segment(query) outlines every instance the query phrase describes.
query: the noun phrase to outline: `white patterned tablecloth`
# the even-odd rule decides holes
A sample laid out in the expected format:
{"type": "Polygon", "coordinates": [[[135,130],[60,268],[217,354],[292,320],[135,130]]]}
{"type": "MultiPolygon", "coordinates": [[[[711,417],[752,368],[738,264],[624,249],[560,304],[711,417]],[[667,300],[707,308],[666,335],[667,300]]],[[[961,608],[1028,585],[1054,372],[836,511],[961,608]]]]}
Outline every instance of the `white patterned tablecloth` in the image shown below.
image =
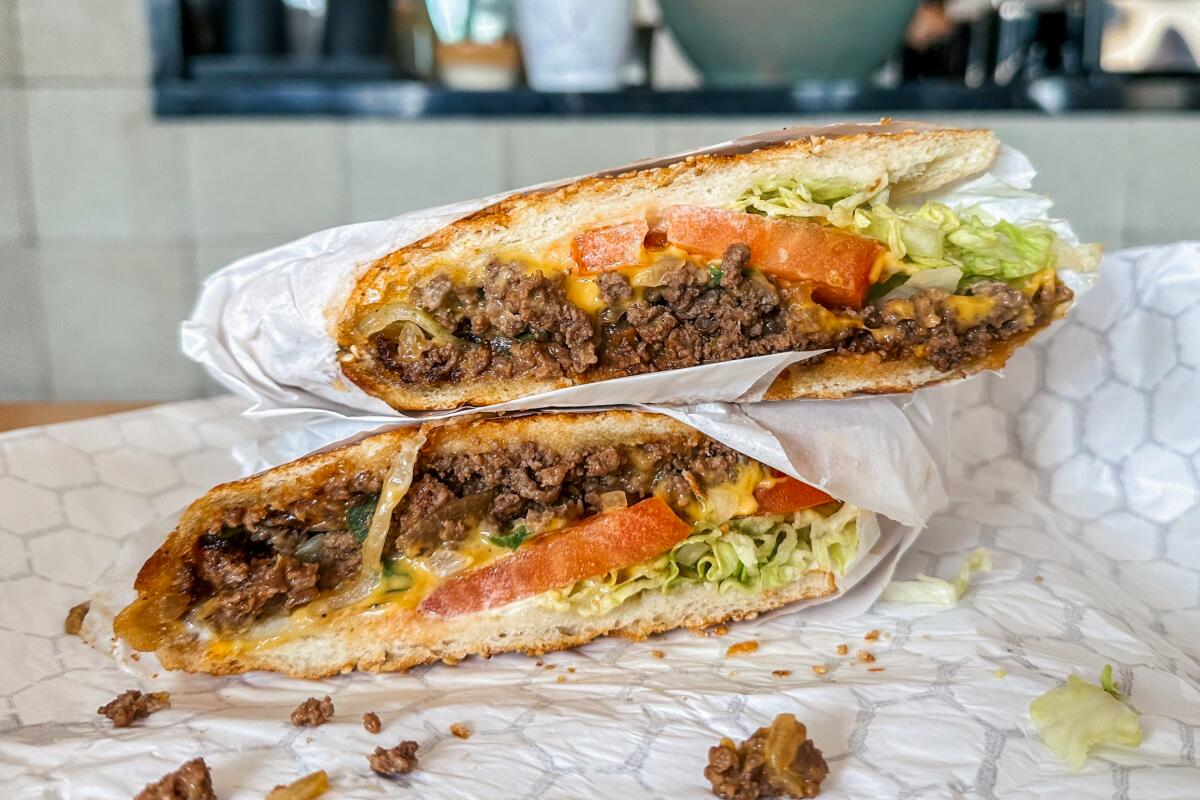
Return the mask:
{"type": "Polygon", "coordinates": [[[961,384],[954,431],[953,505],[931,523],[899,569],[951,577],[971,549],[989,547],[996,563],[954,610],[883,604],[853,622],[817,624],[796,613],[735,625],[723,638],[677,633],[645,642],[605,641],[536,662],[516,655],[422,668],[403,675],[355,675],[317,682],[258,675],[219,679],[165,673],[142,683],[61,630],[63,619],[133,531],[237,473],[230,446],[275,433],[238,416],[242,403],[232,397],[182,403],[111,417],[0,435],[0,784],[5,798],[121,798],[196,754],[207,757],[220,797],[261,797],[271,786],[322,767],[331,774],[335,797],[708,797],[702,775],[706,748],[724,734],[740,739],[784,710],[802,718],[831,765],[822,798],[1200,798],[1200,478],[1200,244],[1119,253],[1105,262],[1101,283],[1083,299],[1069,320],[1012,359],[1005,378],[990,375],[961,384]],[[1141,749],[1107,752],[1071,774],[1035,739],[1027,710],[1030,700],[1076,671],[1092,680],[1110,662],[1146,729],[1141,749]],[[134,727],[114,732],[93,710],[120,691],[138,685],[171,691],[173,707],[134,727]],[[404,738],[419,740],[421,768],[399,787],[371,775],[364,754],[404,738]],[[293,729],[285,719],[300,699],[323,692],[334,696],[336,721],[317,729],[293,729]],[[367,709],[380,713],[385,731],[372,737],[357,722],[367,709]],[[762,645],[752,656],[726,657],[728,646],[752,638],[762,645]],[[451,722],[465,722],[475,733],[465,742],[447,733],[451,722]],[[873,665],[854,658],[862,647],[875,652],[873,665]],[[883,633],[873,645],[862,638],[871,628],[883,633]]]}

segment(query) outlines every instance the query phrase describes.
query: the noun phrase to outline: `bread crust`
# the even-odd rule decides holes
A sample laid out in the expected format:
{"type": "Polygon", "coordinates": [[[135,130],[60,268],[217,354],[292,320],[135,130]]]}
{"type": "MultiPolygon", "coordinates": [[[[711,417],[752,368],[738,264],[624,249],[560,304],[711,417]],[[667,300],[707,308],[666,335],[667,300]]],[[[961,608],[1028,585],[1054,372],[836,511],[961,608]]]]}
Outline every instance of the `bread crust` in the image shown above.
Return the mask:
{"type": "MultiPolygon", "coordinates": [[[[503,380],[485,376],[470,381],[417,388],[403,383],[371,358],[365,340],[354,331],[358,319],[373,304],[402,292],[448,265],[476,269],[497,256],[517,253],[543,264],[570,265],[568,237],[580,229],[645,213],[646,208],[677,203],[725,206],[757,177],[784,174],[802,177],[844,177],[866,185],[885,175],[897,195],[926,192],[985,170],[994,160],[1000,144],[989,130],[934,129],[891,132],[863,132],[829,138],[802,138],[768,144],[748,152],[703,154],[664,166],[582,179],[557,188],[512,196],[472,214],[373,263],[358,280],[342,311],[336,332],[344,375],[363,390],[400,410],[430,410],[497,403],[580,383],[575,379],[531,380],[520,377],[503,380]]],[[[812,393],[799,380],[773,387],[772,397],[820,397],[850,394],[812,393]]],[[[854,370],[857,357],[836,361],[842,368],[854,370]]],[[[868,385],[863,391],[896,391],[868,385]]]]}
{"type": "MultiPolygon", "coordinates": [[[[432,618],[395,604],[365,612],[333,613],[329,622],[295,639],[286,638],[277,645],[228,651],[212,647],[178,621],[187,605],[179,587],[189,569],[195,542],[220,523],[225,510],[264,503],[283,504],[304,498],[332,475],[369,470],[383,476],[397,452],[420,433],[415,428],[401,428],[321,452],[262,473],[215,487],[188,508],[174,531],[142,567],[134,584],[139,597],[117,616],[115,633],[138,649],[155,651],[166,668],[225,674],[255,669],[276,670],[300,677],[317,677],[354,669],[378,671],[401,670],[430,661],[513,651],[540,653],[577,645],[606,634],[641,637],[678,627],[697,627],[750,615],[801,599],[820,597],[836,591],[832,574],[811,571],[789,586],[758,594],[728,595],[687,590],[631,601],[603,616],[592,618],[545,610],[527,601],[492,611],[452,618],[432,618]]],[[[585,447],[684,439],[699,444],[705,437],[688,426],[662,415],[636,411],[615,410],[589,413],[551,413],[456,422],[427,430],[421,457],[436,457],[522,442],[559,452],[585,447]]]]}

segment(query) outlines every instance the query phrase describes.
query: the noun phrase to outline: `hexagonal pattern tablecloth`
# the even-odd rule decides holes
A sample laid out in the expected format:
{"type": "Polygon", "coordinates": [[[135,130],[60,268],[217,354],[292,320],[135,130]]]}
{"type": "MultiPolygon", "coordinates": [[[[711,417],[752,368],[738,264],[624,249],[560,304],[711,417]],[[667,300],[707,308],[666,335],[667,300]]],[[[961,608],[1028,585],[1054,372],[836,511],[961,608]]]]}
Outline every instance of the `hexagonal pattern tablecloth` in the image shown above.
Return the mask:
{"type": "Polygon", "coordinates": [[[221,797],[261,797],[272,786],[321,767],[330,772],[337,796],[504,797],[703,797],[705,749],[723,734],[741,738],[782,711],[794,711],[805,723],[832,767],[822,798],[1199,797],[1200,662],[1200,245],[1122,253],[1106,262],[1101,282],[1062,325],[1014,358],[1004,379],[989,375],[959,386],[952,507],[934,519],[900,567],[950,577],[973,547],[991,548],[996,570],[978,577],[962,605],[950,610],[883,604],[853,623],[819,624],[789,614],[732,626],[727,635],[704,638],[681,632],[647,642],[606,641],[537,662],[515,655],[419,669],[405,675],[356,675],[316,683],[258,675],[222,679],[166,674],[146,683],[172,692],[173,706],[135,727],[113,732],[93,709],[138,681],[60,629],[64,617],[134,529],[187,503],[212,484],[237,474],[228,448],[271,432],[238,416],[242,402],[224,397],[0,436],[0,777],[6,797],[123,798],[195,754],[208,758],[221,797]],[[1142,718],[1146,741],[1136,752],[1106,752],[1072,775],[1036,740],[1027,714],[1029,701],[1075,671],[1092,680],[1108,662],[1142,718]],[[419,740],[421,767],[400,788],[371,775],[364,754],[404,738],[419,740]],[[317,729],[293,729],[285,719],[300,699],[323,692],[334,696],[335,721],[317,729]],[[357,721],[367,709],[380,713],[385,730],[373,737],[357,721]],[[762,645],[752,656],[726,657],[728,645],[753,638],[762,645]],[[467,742],[448,734],[455,721],[475,731],[467,742]],[[875,654],[872,665],[855,658],[861,648],[875,654]]]}

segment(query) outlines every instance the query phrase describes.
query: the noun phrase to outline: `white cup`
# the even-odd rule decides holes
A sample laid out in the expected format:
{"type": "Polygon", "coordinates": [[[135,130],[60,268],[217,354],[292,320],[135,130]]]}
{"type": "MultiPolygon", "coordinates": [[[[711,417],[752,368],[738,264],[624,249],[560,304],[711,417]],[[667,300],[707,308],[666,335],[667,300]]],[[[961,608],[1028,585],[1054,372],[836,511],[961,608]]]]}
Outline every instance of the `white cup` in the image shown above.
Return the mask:
{"type": "Polygon", "coordinates": [[[632,27],[632,0],[516,0],[517,29],[529,84],[539,91],[607,91],[620,89],[622,71],[630,47],[632,27]]]}

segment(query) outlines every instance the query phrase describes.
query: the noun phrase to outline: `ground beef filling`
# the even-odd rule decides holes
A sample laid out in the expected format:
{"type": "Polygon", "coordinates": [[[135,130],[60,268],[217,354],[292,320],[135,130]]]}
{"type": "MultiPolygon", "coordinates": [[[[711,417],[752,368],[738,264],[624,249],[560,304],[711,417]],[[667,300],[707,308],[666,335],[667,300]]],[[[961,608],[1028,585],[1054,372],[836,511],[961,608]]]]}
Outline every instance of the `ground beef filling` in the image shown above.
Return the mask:
{"type": "MultiPolygon", "coordinates": [[[[410,490],[394,512],[385,554],[445,558],[447,570],[454,568],[456,547],[481,523],[489,532],[504,533],[524,525],[529,535],[591,516],[618,500],[630,505],[658,493],[679,512],[695,499],[693,483],[702,488],[729,480],[746,457],[718,443],[701,439],[587,448],[558,454],[530,444],[419,460],[410,490]]],[[[236,631],[267,615],[289,612],[314,600],[321,593],[358,574],[362,545],[346,527],[346,511],[379,489],[379,480],[367,474],[334,479],[314,498],[284,509],[255,508],[226,512],[223,526],[197,540],[191,590],[196,617],[219,630],[236,631]],[[322,536],[319,548],[310,547],[316,535],[322,536]]]]}
{"type": "Polygon", "coordinates": [[[1030,297],[999,280],[976,283],[966,293],[994,297],[998,301],[989,313],[963,327],[945,290],[931,289],[913,299],[835,312],[813,303],[804,287],[780,287],[756,270],[748,269],[749,249],[739,243],[728,248],[719,267],[682,263],[662,271],[653,285],[637,292],[621,272],[602,273],[596,283],[607,308],[594,318],[568,300],[563,277],[525,271],[520,265],[492,263],[481,286],[455,286],[447,275],[436,275],[415,288],[412,301],[452,332],[459,343],[436,343],[415,332],[412,323],[399,323],[369,337],[378,362],[406,382],[427,385],[485,377],[509,378],[518,375],[534,380],[583,377],[593,380],[679,368],[787,351],[831,348],[844,353],[877,353],[885,360],[917,355],[942,370],[953,370],[985,354],[989,343],[1006,339],[1050,319],[1056,307],[1071,297],[1070,290],[1058,283],[1030,297]]]}

